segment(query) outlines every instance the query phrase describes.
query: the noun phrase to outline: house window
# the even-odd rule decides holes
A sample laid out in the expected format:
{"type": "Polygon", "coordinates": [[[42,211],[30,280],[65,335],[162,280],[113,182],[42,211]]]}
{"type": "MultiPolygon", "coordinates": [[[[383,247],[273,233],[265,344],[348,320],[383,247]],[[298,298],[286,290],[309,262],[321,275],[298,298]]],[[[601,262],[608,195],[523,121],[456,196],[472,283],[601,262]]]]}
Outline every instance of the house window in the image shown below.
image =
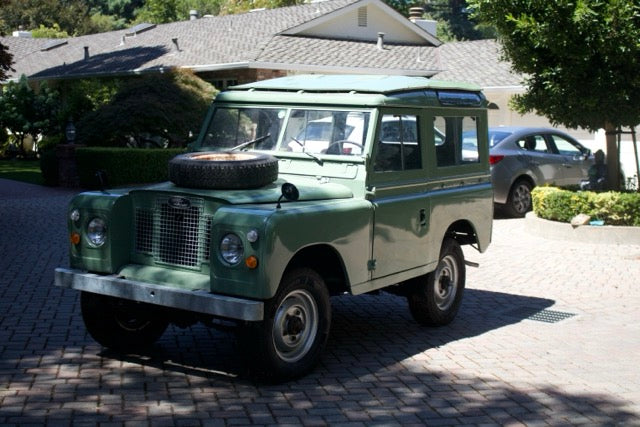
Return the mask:
{"type": "Polygon", "coordinates": [[[362,7],[358,8],[358,26],[361,27],[367,27],[367,7],[362,7]]]}
{"type": "Polygon", "coordinates": [[[211,82],[214,86],[215,88],[219,90],[223,90],[231,86],[237,85],[238,83],[237,79],[225,78],[227,79],[224,78],[220,79],[216,79],[211,82]]]}

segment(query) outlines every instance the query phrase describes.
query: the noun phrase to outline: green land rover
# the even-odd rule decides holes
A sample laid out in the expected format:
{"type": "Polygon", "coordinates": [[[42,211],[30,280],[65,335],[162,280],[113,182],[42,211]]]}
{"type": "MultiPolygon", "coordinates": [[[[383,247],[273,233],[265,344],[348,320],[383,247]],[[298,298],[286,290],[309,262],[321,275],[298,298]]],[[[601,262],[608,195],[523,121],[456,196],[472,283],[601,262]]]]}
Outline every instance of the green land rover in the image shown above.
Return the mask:
{"type": "Polygon", "coordinates": [[[191,150],[169,161],[169,182],[142,187],[81,193],[71,201],[68,211],[71,267],[55,269],[55,285],[81,291],[81,312],[88,332],[100,345],[128,353],[153,344],[171,323],[185,328],[197,322],[237,326],[238,347],[254,375],[267,381],[282,381],[305,374],[317,364],[328,337],[331,320],[330,297],[345,294],[357,295],[382,290],[406,296],[411,314],[420,324],[437,326],[451,323],[459,310],[465,285],[465,259],[460,245],[471,245],[483,253],[491,241],[493,206],[488,157],[486,100],[478,87],[417,77],[307,75],[292,76],[233,87],[217,95],[191,150]],[[462,132],[476,130],[478,141],[465,141],[462,132]]]}

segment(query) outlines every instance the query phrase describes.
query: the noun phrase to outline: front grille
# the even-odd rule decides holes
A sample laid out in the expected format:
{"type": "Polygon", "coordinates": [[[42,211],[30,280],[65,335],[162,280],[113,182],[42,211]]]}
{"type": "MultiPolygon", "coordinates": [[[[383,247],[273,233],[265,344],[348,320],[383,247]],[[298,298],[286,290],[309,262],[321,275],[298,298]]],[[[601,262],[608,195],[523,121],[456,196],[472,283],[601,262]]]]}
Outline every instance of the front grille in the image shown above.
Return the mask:
{"type": "Polygon", "coordinates": [[[135,216],[136,225],[135,236],[135,249],[138,253],[152,255],[156,263],[168,264],[196,268],[209,259],[210,244],[211,216],[203,214],[203,199],[188,199],[188,203],[176,207],[169,203],[169,197],[157,198],[154,209],[137,208],[135,216]]]}

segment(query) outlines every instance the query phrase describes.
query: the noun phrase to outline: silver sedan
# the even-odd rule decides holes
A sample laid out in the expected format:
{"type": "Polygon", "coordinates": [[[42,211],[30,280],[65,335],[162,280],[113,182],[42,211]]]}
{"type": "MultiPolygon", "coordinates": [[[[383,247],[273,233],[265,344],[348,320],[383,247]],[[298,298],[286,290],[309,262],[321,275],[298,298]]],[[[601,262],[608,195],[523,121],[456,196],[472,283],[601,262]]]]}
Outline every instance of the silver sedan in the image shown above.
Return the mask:
{"type": "MultiPolygon", "coordinates": [[[[546,128],[516,127],[497,127],[489,129],[490,163],[496,208],[502,210],[509,216],[522,217],[532,208],[531,191],[535,186],[547,184],[558,186],[578,186],[582,180],[588,179],[588,169],[594,162],[591,152],[568,134],[554,129],[546,128]]],[[[475,135],[466,132],[465,140],[472,143],[475,135]]]]}

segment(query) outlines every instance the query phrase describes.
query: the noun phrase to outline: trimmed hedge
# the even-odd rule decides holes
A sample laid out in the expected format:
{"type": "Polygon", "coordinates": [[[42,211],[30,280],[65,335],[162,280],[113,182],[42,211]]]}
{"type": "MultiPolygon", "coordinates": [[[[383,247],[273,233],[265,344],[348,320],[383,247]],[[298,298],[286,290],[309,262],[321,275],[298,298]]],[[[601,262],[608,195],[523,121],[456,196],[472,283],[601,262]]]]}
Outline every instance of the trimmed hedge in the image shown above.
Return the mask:
{"type": "Polygon", "coordinates": [[[78,147],[76,151],[77,167],[81,188],[94,189],[100,188],[100,184],[96,176],[96,171],[105,171],[107,180],[106,186],[112,188],[137,184],[161,182],[168,180],[168,161],[175,156],[184,152],[183,148],[169,149],[150,149],[128,148],[98,147],[78,147]]]}
{"type": "Polygon", "coordinates": [[[603,220],[606,225],[640,226],[640,193],[599,192],[581,191],[575,192],[552,187],[537,187],[532,191],[533,207],[534,213],[541,218],[563,222],[570,222],[573,217],[579,214],[589,215],[592,219],[603,220]]]}

